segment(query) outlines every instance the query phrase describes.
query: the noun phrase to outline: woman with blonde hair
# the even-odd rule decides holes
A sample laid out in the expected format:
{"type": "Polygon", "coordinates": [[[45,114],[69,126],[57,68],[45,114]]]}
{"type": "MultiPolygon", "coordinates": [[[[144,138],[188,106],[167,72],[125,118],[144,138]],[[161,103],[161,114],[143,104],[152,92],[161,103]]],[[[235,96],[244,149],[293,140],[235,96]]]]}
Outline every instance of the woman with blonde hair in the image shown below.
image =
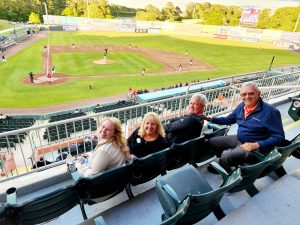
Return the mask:
{"type": "Polygon", "coordinates": [[[164,138],[165,132],[163,127],[157,114],[153,112],[149,112],[143,118],[141,126],[134,131],[128,139],[127,141],[132,157],[143,157],[150,154],[157,152],[166,148],[167,144],[164,138]]]}
{"type": "Polygon", "coordinates": [[[85,176],[89,176],[94,175],[104,170],[114,168],[119,166],[125,163],[130,156],[124,135],[121,126],[120,120],[112,117],[104,119],[102,123],[98,129],[97,132],[99,136],[99,141],[97,145],[89,157],[88,162],[88,166],[80,171],[81,175],[85,176]]]}

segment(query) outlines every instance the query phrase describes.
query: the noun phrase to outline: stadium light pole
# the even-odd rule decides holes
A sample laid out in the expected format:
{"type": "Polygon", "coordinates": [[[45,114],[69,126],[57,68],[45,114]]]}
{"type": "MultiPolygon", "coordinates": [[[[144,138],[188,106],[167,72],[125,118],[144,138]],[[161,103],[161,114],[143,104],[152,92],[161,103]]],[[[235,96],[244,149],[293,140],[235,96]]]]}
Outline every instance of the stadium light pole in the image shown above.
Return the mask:
{"type": "Polygon", "coordinates": [[[300,18],[300,14],[299,12],[298,18],[295,25],[293,32],[296,32],[296,28],[297,29],[300,18]]]}
{"type": "Polygon", "coordinates": [[[47,21],[48,29],[48,37],[47,52],[47,60],[46,73],[46,77],[48,76],[49,72],[49,61],[50,47],[49,48],[50,35],[49,20],[47,6],[45,2],[43,2],[45,9],[47,21]]]}

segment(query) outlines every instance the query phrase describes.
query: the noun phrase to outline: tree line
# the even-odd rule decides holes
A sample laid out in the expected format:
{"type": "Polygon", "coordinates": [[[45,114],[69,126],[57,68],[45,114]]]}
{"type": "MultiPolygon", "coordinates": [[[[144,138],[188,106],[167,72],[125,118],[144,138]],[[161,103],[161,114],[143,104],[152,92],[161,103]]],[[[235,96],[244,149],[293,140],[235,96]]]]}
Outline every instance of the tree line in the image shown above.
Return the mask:
{"type": "MultiPolygon", "coordinates": [[[[35,23],[40,23],[42,17],[45,13],[43,2],[47,5],[49,15],[58,15],[109,19],[107,18],[130,17],[138,20],[155,21],[180,21],[183,19],[197,19],[199,24],[213,25],[236,26],[240,24],[240,20],[242,13],[242,8],[238,6],[228,6],[217,4],[211,4],[207,2],[203,3],[188,3],[184,12],[178,6],[174,6],[173,2],[167,2],[165,6],[161,9],[153,5],[148,5],[143,9],[136,9],[118,5],[109,4],[108,0],[47,0],[43,1],[37,0],[0,0],[0,19],[12,21],[28,21],[35,23]]],[[[256,28],[267,29],[278,29],[288,31],[293,31],[300,12],[300,6],[296,7],[283,7],[273,11],[270,9],[263,9],[260,14],[256,28]]],[[[299,24],[296,31],[300,31],[300,24],[299,24]]]]}

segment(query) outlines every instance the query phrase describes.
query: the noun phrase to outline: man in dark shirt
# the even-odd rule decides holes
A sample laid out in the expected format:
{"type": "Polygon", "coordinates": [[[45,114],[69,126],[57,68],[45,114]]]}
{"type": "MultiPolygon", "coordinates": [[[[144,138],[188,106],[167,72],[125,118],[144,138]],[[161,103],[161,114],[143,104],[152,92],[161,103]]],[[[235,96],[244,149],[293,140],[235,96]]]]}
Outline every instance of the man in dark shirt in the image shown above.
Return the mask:
{"type": "Polygon", "coordinates": [[[174,143],[180,143],[200,136],[204,122],[204,115],[203,115],[207,100],[206,96],[202,94],[194,94],[191,98],[189,103],[189,107],[188,114],[182,117],[174,118],[168,123],[164,125],[164,127],[166,134],[166,139],[169,144],[170,145],[174,143]]]}

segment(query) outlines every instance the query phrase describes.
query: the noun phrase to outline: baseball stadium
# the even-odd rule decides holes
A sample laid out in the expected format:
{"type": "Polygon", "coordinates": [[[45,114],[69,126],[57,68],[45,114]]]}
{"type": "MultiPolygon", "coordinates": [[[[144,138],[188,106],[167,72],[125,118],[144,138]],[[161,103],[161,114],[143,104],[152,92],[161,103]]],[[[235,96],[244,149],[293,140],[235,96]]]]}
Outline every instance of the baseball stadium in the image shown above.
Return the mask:
{"type": "Polygon", "coordinates": [[[48,14],[46,2],[42,24],[23,24],[0,30],[0,53],[1,57],[0,68],[0,224],[47,224],[51,225],[78,224],[114,225],[195,224],[199,225],[258,224],[298,224],[300,192],[300,141],[300,94],[300,33],[297,28],[300,14],[293,31],[261,29],[250,26],[231,26],[199,24],[191,20],[173,21],[154,21],[139,20],[133,17],[106,19],[48,14]],[[197,116],[197,124],[188,124],[185,128],[185,121],[192,115],[197,116]],[[117,163],[113,150],[125,158],[117,163]],[[243,152],[243,160],[232,152],[238,149],[243,152]],[[149,151],[140,155],[134,147],[142,145],[140,151],[149,151]],[[236,143],[222,142],[234,136],[236,143]],[[172,134],[176,121],[181,128],[172,134]],[[101,162],[105,165],[101,170],[95,164],[101,162]],[[97,172],[85,176],[87,171],[92,172],[97,167],[97,172]],[[159,136],[161,141],[152,146],[159,136]],[[150,132],[156,132],[153,140],[150,132]],[[97,158],[101,151],[103,158],[97,158]],[[168,139],[173,134],[176,138],[168,139]]]}

